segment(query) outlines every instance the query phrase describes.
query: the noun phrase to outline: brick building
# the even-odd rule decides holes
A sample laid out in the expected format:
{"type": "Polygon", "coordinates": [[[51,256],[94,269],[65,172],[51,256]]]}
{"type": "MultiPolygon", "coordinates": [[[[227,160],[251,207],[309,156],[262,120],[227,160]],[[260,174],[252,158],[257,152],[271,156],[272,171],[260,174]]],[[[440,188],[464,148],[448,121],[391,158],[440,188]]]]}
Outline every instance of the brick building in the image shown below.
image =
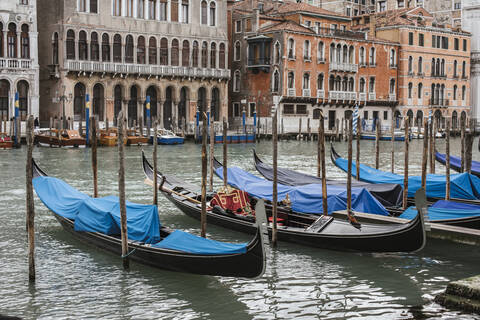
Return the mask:
{"type": "Polygon", "coordinates": [[[232,80],[230,84],[230,95],[229,114],[233,122],[238,121],[244,107],[250,117],[255,109],[260,117],[269,117],[274,96],[280,96],[279,114],[286,131],[298,130],[299,117],[303,119],[304,131],[308,118],[317,120],[322,109],[327,119],[327,128],[332,129],[342,120],[351,116],[354,106],[358,103],[361,108],[361,117],[368,121],[379,117],[389,125],[397,104],[397,67],[398,43],[377,38],[368,33],[350,31],[351,18],[304,3],[280,3],[276,1],[256,1],[251,0],[231,3],[229,9],[230,66],[232,73],[232,80]],[[389,64],[392,56],[393,64],[389,64]]]}
{"type": "Polygon", "coordinates": [[[353,18],[354,29],[359,30],[374,32],[376,37],[400,42],[398,60],[399,108],[403,116],[408,115],[410,119],[421,119],[429,114],[430,110],[444,124],[445,117],[452,117],[452,127],[458,126],[458,118],[470,118],[470,34],[457,29],[435,26],[433,16],[422,7],[386,11],[370,15],[353,18]]]}
{"type": "Polygon", "coordinates": [[[197,107],[201,110],[211,109],[215,120],[221,119],[227,112],[227,84],[230,74],[226,64],[228,59],[226,8],[227,0],[76,0],[38,0],[39,6],[38,12],[40,39],[39,57],[41,68],[41,94],[40,109],[41,120],[47,121],[49,117],[61,115],[64,102],[66,116],[82,121],[85,117],[85,101],[87,93],[91,98],[93,111],[100,121],[113,120],[122,109],[130,122],[143,116],[146,97],[150,96],[152,116],[157,116],[164,127],[179,127],[185,118],[188,125],[193,123],[197,107]]]}

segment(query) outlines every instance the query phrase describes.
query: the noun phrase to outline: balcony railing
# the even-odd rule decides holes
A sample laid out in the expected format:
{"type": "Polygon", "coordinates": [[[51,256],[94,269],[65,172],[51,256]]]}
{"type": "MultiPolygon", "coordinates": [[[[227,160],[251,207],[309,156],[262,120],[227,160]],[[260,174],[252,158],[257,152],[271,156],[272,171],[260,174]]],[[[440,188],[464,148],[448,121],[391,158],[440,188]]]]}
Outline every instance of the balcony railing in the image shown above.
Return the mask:
{"type": "Polygon", "coordinates": [[[30,69],[31,67],[31,60],[29,59],[25,59],[5,58],[0,58],[0,68],[3,69],[14,69],[18,70],[25,69],[30,69]]]}
{"type": "Polygon", "coordinates": [[[376,100],[376,93],[374,92],[369,92],[368,95],[368,100],[372,101],[376,100]]]}
{"type": "Polygon", "coordinates": [[[336,29],[326,28],[316,26],[313,28],[316,33],[320,35],[324,35],[336,37],[340,37],[347,38],[364,40],[365,38],[365,33],[363,32],[352,31],[336,29]]]}
{"type": "Polygon", "coordinates": [[[431,98],[430,100],[430,104],[433,106],[449,106],[450,104],[450,103],[449,99],[437,98],[431,98]]]}
{"type": "Polygon", "coordinates": [[[317,98],[321,98],[324,99],[325,97],[325,91],[323,90],[317,90],[317,98]]]}
{"type": "Polygon", "coordinates": [[[367,94],[368,93],[363,92],[359,93],[359,101],[367,101],[367,94]]]}
{"type": "Polygon", "coordinates": [[[230,70],[226,69],[197,68],[193,67],[169,66],[152,65],[130,64],[125,64],[105,62],[79,61],[67,60],[64,67],[69,71],[88,72],[107,73],[130,74],[140,74],[156,76],[168,76],[191,77],[199,77],[225,79],[230,79],[230,70]]]}
{"type": "Polygon", "coordinates": [[[330,91],[329,94],[329,99],[334,100],[352,100],[352,101],[356,100],[357,96],[356,92],[338,91],[330,91]]]}
{"type": "Polygon", "coordinates": [[[305,89],[301,90],[303,91],[302,93],[303,97],[309,97],[311,96],[311,92],[310,89],[305,89]]]}
{"type": "Polygon", "coordinates": [[[287,91],[287,96],[293,97],[296,96],[296,92],[295,88],[288,88],[287,91]]]}
{"type": "Polygon", "coordinates": [[[329,71],[335,71],[354,72],[354,73],[358,72],[358,64],[342,63],[335,62],[331,62],[329,65],[329,71]]]}

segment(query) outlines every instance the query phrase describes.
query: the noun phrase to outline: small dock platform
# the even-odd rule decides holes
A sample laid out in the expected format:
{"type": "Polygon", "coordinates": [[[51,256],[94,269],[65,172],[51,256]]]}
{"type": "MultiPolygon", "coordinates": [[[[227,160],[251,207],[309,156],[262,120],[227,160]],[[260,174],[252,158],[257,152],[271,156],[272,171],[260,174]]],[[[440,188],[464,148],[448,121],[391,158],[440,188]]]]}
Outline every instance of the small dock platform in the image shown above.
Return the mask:
{"type": "Polygon", "coordinates": [[[435,297],[435,302],[447,308],[459,309],[468,312],[480,314],[480,275],[460,280],[451,282],[450,282],[447,287],[445,292],[435,297]]]}

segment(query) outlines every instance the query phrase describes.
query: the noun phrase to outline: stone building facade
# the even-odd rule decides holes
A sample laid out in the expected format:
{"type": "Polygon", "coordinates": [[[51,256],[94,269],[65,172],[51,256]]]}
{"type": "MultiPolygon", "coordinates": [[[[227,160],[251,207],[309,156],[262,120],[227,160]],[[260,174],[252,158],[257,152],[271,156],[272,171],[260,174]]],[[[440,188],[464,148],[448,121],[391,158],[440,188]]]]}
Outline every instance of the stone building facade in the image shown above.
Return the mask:
{"type": "Polygon", "coordinates": [[[230,114],[238,120],[244,108],[250,117],[255,110],[260,117],[269,117],[274,96],[280,96],[279,115],[285,131],[298,131],[300,118],[302,120],[304,133],[308,122],[314,127],[318,126],[320,111],[326,116],[326,129],[333,130],[353,113],[355,105],[359,104],[361,117],[367,126],[373,123],[372,119],[380,119],[389,128],[397,103],[397,68],[388,65],[393,51],[394,63],[398,54],[398,43],[376,38],[367,33],[350,31],[352,18],[303,3],[254,2],[254,6],[247,1],[234,3],[228,12],[231,16],[230,53],[230,61],[232,76],[230,88],[230,114]]]}
{"type": "Polygon", "coordinates": [[[92,112],[102,121],[113,122],[121,109],[126,114],[130,124],[135,120],[145,119],[145,108],[147,97],[151,99],[151,114],[159,119],[161,125],[167,128],[179,128],[185,123],[191,128],[197,109],[204,111],[212,110],[213,118],[217,121],[227,115],[227,85],[231,72],[227,69],[228,53],[226,10],[227,0],[75,0],[39,0],[38,18],[45,23],[39,25],[40,39],[39,56],[41,68],[41,120],[46,121],[51,117],[64,115],[77,120],[84,120],[87,94],[91,100],[92,112]]]}
{"type": "Polygon", "coordinates": [[[371,15],[354,18],[353,24],[356,29],[365,31],[374,32],[376,37],[400,42],[398,61],[399,106],[402,116],[409,116],[412,125],[414,121],[422,123],[424,117],[427,117],[430,112],[439,119],[442,127],[445,123],[445,118],[452,117],[452,127],[458,127],[460,118],[467,119],[471,117],[470,90],[470,48],[471,34],[457,29],[434,25],[435,18],[422,7],[392,10],[371,15]]]}
{"type": "Polygon", "coordinates": [[[28,113],[38,117],[39,107],[39,71],[37,49],[37,29],[36,0],[12,0],[10,1],[0,1],[0,119],[10,118],[14,116],[15,100],[15,94],[18,93],[19,99],[19,110],[20,116],[24,121],[28,113]]]}

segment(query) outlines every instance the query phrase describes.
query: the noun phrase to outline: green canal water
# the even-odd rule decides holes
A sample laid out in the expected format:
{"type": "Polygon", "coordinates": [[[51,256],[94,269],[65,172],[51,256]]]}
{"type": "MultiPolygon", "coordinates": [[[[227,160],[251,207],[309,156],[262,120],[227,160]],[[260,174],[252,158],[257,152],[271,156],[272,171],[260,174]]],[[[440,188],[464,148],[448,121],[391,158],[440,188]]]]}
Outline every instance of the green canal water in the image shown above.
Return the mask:
{"type": "MultiPolygon", "coordinates": [[[[133,263],[129,272],[123,272],[120,257],[99,250],[71,239],[36,196],[35,198],[36,254],[37,282],[29,286],[25,224],[25,168],[26,146],[19,150],[0,151],[0,314],[31,319],[301,319],[480,319],[478,316],[445,309],[433,302],[434,296],[443,291],[449,281],[480,274],[480,248],[430,240],[423,252],[412,254],[375,254],[347,253],[306,247],[280,242],[277,249],[267,249],[268,264],[264,276],[255,280],[200,276],[163,271],[133,263]]],[[[84,192],[92,194],[90,151],[83,149],[64,150],[35,147],[34,156],[43,169],[51,175],[62,179],[84,192]]],[[[159,146],[159,164],[162,171],[174,174],[193,184],[200,184],[200,146],[189,143],[182,146],[159,146]]],[[[279,142],[279,166],[314,174],[316,170],[316,142],[279,142]]],[[[126,152],[126,191],[128,200],[141,203],[151,203],[153,190],[142,182],[141,147],[127,147],[126,152]]],[[[117,194],[117,148],[101,148],[99,152],[99,188],[101,196],[117,194]]],[[[160,195],[159,215],[163,224],[199,234],[199,222],[182,214],[160,195]]],[[[251,149],[254,145],[229,145],[229,165],[236,165],[254,173],[251,149]]],[[[234,242],[248,241],[249,236],[208,224],[208,238],[234,242]]],[[[413,140],[411,144],[410,170],[412,174],[420,174],[421,150],[422,140],[413,140]]],[[[361,141],[361,159],[363,163],[374,164],[374,141],[361,141]]],[[[381,142],[381,166],[389,171],[391,142],[381,142]]],[[[258,154],[267,162],[271,161],[272,146],[270,141],[256,144],[258,154]]],[[[403,143],[395,142],[397,172],[403,172],[403,143]]],[[[346,178],[344,174],[327,159],[328,178],[346,178]]],[[[460,141],[455,139],[452,143],[452,154],[459,154],[460,141]]],[[[337,149],[341,154],[346,155],[346,143],[337,143],[337,149]]],[[[444,140],[437,140],[438,150],[444,150],[444,140]]],[[[146,146],[144,151],[151,156],[152,146],[146,146]]],[[[215,146],[216,153],[222,155],[221,146],[215,146]]],[[[479,158],[475,142],[474,159],[479,158]]],[[[444,172],[444,168],[437,164],[437,172],[444,172]]]]}

